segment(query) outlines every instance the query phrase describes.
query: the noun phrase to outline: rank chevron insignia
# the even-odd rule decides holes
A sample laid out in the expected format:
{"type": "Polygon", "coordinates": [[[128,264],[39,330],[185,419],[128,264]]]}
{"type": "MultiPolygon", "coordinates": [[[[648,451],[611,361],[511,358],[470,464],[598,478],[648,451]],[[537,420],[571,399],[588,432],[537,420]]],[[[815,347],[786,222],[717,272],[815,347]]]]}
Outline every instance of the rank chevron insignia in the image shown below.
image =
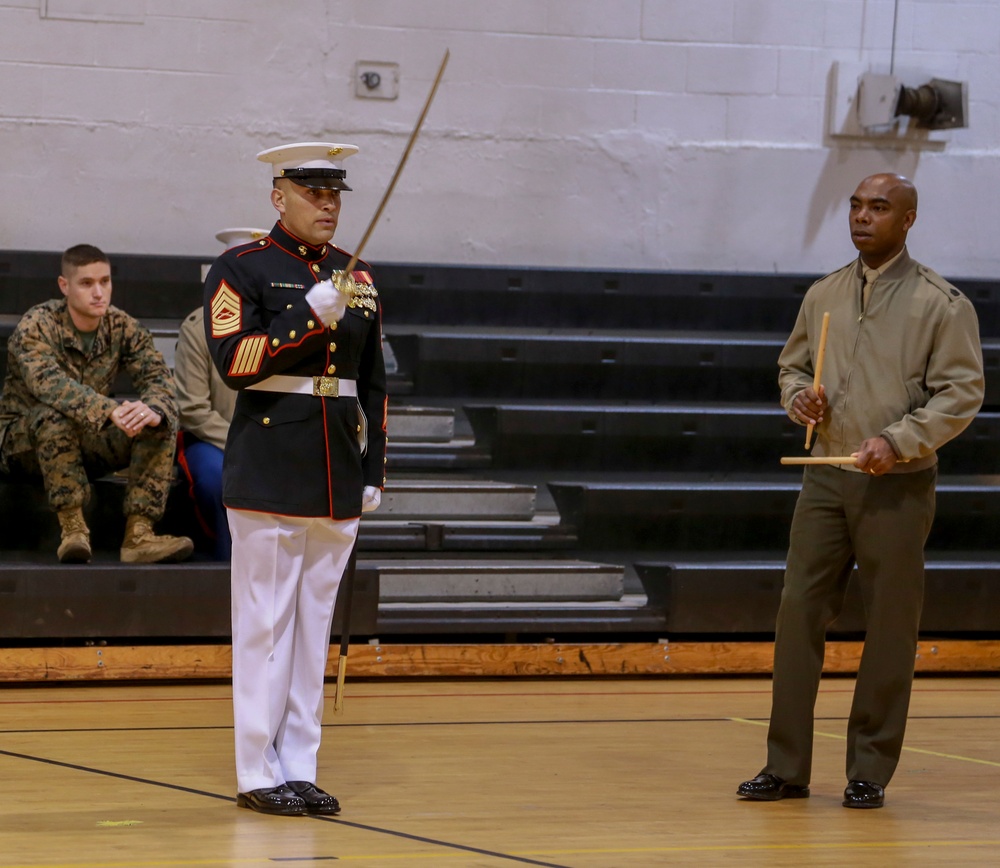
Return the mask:
{"type": "Polygon", "coordinates": [[[223,280],[212,297],[210,304],[212,338],[219,338],[239,332],[241,328],[241,300],[239,295],[223,280]]]}

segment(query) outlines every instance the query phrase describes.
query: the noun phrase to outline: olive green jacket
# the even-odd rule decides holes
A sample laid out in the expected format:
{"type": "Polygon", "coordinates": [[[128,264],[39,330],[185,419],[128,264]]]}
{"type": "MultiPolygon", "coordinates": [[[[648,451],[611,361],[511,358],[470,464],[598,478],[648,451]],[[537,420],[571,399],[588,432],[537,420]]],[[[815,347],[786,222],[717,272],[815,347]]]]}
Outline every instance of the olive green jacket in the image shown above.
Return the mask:
{"type": "Polygon", "coordinates": [[[812,385],[824,312],[831,312],[821,378],[829,404],[824,420],[815,430],[814,456],[843,456],[857,451],[863,440],[881,435],[889,442],[900,461],[892,472],[913,472],[936,464],[936,450],[963,431],[977,414],[984,398],[984,376],[977,317],[970,299],[933,271],[910,258],[906,249],[876,282],[866,312],[861,309],[862,272],[860,259],[814,283],[805,295],[793,330],[779,357],[781,402],[791,418],[798,422],[791,409],[796,394],[812,385]]]}
{"type": "Polygon", "coordinates": [[[177,386],[181,428],[203,441],[224,449],[235,406],[237,393],[224,382],[209,354],[204,325],[204,309],[200,307],[185,318],[180,327],[174,362],[174,374],[177,386]]]}

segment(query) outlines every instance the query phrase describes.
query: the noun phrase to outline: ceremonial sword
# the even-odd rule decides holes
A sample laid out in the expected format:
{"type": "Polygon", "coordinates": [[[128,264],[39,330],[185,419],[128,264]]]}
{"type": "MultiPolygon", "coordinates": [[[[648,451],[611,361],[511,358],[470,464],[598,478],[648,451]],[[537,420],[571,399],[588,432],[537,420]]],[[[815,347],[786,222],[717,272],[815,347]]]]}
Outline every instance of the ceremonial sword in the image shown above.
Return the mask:
{"type": "MultiPolygon", "coordinates": [[[[438,71],[420,114],[389,183],[369,224],[347,266],[343,269],[333,273],[331,280],[338,291],[353,299],[354,292],[353,270],[383,211],[412,149],[437,90],[451,53],[446,49],[438,71]]],[[[342,602],[343,610],[337,680],[334,697],[334,711],[339,714],[343,712],[344,692],[349,646],[351,612],[355,579],[358,538],[356,535],[338,593],[338,602],[342,602]]]]}
{"type": "Polygon", "coordinates": [[[435,78],[424,105],[394,172],[380,202],[347,266],[342,270],[334,272],[331,279],[338,290],[349,296],[353,296],[351,285],[351,274],[383,211],[413,147],[441,80],[451,52],[446,50],[435,78]]]}

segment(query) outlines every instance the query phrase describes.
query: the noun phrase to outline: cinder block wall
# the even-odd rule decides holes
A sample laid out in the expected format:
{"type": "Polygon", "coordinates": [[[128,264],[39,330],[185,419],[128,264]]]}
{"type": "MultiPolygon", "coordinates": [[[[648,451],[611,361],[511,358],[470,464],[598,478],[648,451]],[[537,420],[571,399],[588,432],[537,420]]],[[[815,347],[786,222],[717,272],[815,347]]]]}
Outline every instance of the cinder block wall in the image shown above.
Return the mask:
{"type": "Polygon", "coordinates": [[[879,170],[901,171],[917,180],[922,206],[910,245],[917,257],[949,276],[995,277],[1000,271],[995,229],[1000,222],[1000,4],[990,0],[378,0],[0,0],[0,237],[6,250],[57,250],[86,239],[112,252],[212,257],[219,251],[214,232],[233,225],[270,226],[267,169],[253,154],[285,140],[331,138],[358,143],[363,150],[346,165],[355,191],[348,195],[337,241],[347,248],[357,243],[389,179],[446,46],[451,62],[423,134],[365,256],[377,261],[767,272],[823,272],[853,256],[846,229],[846,198],[862,175],[879,170]],[[888,73],[890,64],[912,86],[936,77],[969,81],[971,126],[900,147],[849,144],[829,136],[828,113],[834,63],[888,73]],[[357,98],[353,73],[358,60],[399,63],[399,98],[391,101],[357,98]]]}

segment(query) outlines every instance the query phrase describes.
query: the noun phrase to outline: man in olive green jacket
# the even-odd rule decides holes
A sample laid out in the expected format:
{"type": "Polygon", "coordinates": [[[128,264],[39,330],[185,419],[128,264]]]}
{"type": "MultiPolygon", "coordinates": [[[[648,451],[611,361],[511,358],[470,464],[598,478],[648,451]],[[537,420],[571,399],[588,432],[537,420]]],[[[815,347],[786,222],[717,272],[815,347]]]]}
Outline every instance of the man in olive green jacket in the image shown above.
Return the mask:
{"type": "Polygon", "coordinates": [[[974,418],[983,401],[984,379],[977,318],[971,302],[953,285],[909,257],[904,241],[916,218],[917,194],[911,182],[899,175],[879,174],[863,180],[850,200],[850,230],[860,259],[815,283],[806,294],[794,328],[779,358],[782,404],[796,423],[815,426],[814,456],[850,456],[854,463],[807,466],[792,523],[783,592],[777,622],[767,762],[761,773],[737,788],[743,798],[765,801],[809,796],[814,707],[822,670],[826,629],[840,611],[847,583],[855,564],[866,591],[867,633],[848,724],[845,808],[878,808],[884,804],[884,789],[894,773],[902,747],[912,682],[924,581],[923,549],[934,517],[937,449],[962,432],[974,418]],[[831,316],[820,387],[813,389],[819,339],[824,312],[831,316]]]}

